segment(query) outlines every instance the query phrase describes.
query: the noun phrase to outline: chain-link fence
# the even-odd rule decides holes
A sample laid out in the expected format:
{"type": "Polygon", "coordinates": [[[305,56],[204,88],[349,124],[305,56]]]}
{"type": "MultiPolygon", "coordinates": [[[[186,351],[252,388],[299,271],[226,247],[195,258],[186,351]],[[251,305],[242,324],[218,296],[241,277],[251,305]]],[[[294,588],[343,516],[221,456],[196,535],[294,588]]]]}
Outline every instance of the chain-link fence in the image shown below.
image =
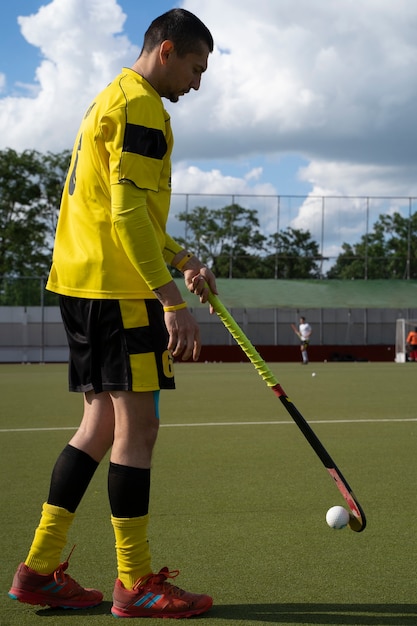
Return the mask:
{"type": "Polygon", "coordinates": [[[4,276],[0,278],[0,306],[21,306],[25,307],[32,306],[38,306],[42,307],[58,305],[58,295],[45,290],[47,277],[6,277],[4,276]]]}
{"type": "MultiPolygon", "coordinates": [[[[193,233],[184,215],[190,215],[199,207],[211,211],[234,205],[256,212],[260,232],[266,236],[285,231],[289,228],[308,231],[317,245],[318,255],[316,260],[320,266],[318,277],[325,278],[328,270],[335,262],[346,244],[353,246],[362,240],[360,252],[356,260],[360,260],[360,275],[354,278],[368,279],[376,277],[370,272],[370,268],[385,267],[389,260],[386,255],[378,256],[379,247],[371,247],[374,240],[374,226],[382,216],[400,215],[405,221],[395,234],[401,245],[391,252],[395,256],[397,271],[388,278],[408,279],[417,278],[417,232],[413,232],[413,218],[417,218],[417,197],[344,196],[276,195],[178,194],[172,195],[172,206],[168,224],[168,233],[189,243],[190,250],[194,248],[193,233]]],[[[56,295],[45,291],[46,277],[16,277],[4,276],[0,278],[0,306],[52,306],[58,304],[56,295]]],[[[271,266],[267,278],[279,278],[279,263],[286,261],[282,250],[275,249],[275,267],[271,266]]],[[[235,278],[232,261],[236,262],[236,253],[231,247],[228,278],[235,278]]],[[[299,278],[307,276],[289,276],[299,278]]]]}
{"type": "MultiPolygon", "coordinates": [[[[210,211],[236,204],[246,209],[256,211],[261,233],[266,236],[285,231],[290,228],[309,232],[312,239],[317,243],[321,277],[325,277],[327,272],[335,262],[346,244],[354,246],[362,241],[360,255],[362,275],[356,278],[367,279],[371,277],[369,270],[371,265],[386,260],[385,256],[376,258],[376,250],[371,248],[374,226],[381,216],[391,216],[397,213],[405,220],[405,232],[399,228],[395,234],[402,242],[402,247],[391,252],[397,255],[398,269],[396,278],[409,279],[413,277],[411,273],[412,261],[416,264],[414,245],[417,234],[412,230],[413,218],[417,209],[417,197],[341,196],[279,195],[173,194],[171,212],[168,225],[170,234],[188,241],[192,236],[187,225],[187,221],[177,219],[179,214],[191,214],[196,207],[202,207],[210,211]]],[[[281,251],[277,248],[275,252],[278,264],[281,251]]],[[[269,278],[277,278],[277,271],[269,278]]]]}

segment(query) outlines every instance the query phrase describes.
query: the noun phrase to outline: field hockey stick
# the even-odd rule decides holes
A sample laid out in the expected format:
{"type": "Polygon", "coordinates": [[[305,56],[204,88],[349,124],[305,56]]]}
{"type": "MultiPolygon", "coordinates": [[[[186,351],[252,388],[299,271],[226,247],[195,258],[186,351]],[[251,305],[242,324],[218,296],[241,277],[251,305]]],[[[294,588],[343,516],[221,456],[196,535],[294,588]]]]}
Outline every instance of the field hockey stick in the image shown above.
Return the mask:
{"type": "Polygon", "coordinates": [[[209,293],[209,303],[227,329],[246,355],[264,381],[279,399],[295,422],[329,473],[347,504],[350,510],[349,519],[349,527],[356,532],[362,532],[366,526],[366,518],[364,512],[343,475],[308,423],[288,397],[270,369],[235,320],[216,295],[209,293]]]}
{"type": "Polygon", "coordinates": [[[291,324],[291,327],[295,333],[299,338],[301,337],[300,334],[299,330],[297,328],[294,324],[291,324]]]}

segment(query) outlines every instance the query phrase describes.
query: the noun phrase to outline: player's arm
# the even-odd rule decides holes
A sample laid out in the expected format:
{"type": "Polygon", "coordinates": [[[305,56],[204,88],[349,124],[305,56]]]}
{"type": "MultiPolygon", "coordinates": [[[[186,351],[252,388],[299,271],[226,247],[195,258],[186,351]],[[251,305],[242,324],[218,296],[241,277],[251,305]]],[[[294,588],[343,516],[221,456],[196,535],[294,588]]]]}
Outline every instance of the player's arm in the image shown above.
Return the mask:
{"type": "Polygon", "coordinates": [[[186,307],[180,292],[166,266],[165,260],[160,248],[148,211],[146,200],[146,191],[139,189],[129,182],[115,184],[111,186],[112,211],[112,220],[119,239],[130,261],[163,305],[165,314],[165,320],[169,335],[169,341],[168,348],[174,356],[181,356],[185,361],[192,356],[196,361],[201,351],[201,344],[198,325],[186,307]]]}
{"type": "Polygon", "coordinates": [[[123,182],[111,186],[112,221],[120,241],[131,263],[146,282],[150,289],[154,290],[164,284],[170,282],[172,278],[167,268],[151,221],[148,212],[146,198],[146,190],[139,189],[131,183],[123,182]]]}

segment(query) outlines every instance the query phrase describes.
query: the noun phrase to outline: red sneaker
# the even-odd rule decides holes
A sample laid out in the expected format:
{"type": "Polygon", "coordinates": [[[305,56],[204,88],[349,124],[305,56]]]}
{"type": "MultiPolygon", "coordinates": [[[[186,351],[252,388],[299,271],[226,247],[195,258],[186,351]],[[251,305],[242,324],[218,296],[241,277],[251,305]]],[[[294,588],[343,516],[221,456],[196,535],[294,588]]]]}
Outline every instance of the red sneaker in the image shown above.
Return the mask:
{"type": "Polygon", "coordinates": [[[63,563],[52,573],[48,575],[42,575],[31,569],[22,562],[19,566],[13,580],[12,586],[9,592],[10,597],[24,603],[43,606],[58,607],[66,609],[80,609],[92,607],[101,603],[104,595],[98,590],[84,588],[68,575],[64,573],[68,566],[68,560],[63,563]]]}
{"type": "Polygon", "coordinates": [[[146,617],[169,618],[185,618],[201,614],[209,610],[213,603],[212,599],[209,595],[189,593],[167,582],[167,578],[175,578],[179,573],[178,569],[170,572],[166,566],[157,573],[138,579],[132,590],[127,590],[118,578],[116,581],[113,594],[113,605],[111,611],[114,617],[146,617]]]}

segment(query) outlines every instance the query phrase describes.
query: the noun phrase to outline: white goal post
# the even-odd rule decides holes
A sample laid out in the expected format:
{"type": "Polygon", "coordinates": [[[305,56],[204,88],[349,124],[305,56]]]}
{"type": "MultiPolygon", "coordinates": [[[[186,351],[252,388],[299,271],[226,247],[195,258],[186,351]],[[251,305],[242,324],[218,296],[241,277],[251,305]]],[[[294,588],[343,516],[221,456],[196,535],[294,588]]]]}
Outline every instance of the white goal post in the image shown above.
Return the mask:
{"type": "Polygon", "coordinates": [[[395,352],[395,362],[400,363],[405,363],[407,359],[406,339],[408,334],[410,330],[414,330],[417,326],[417,319],[408,319],[400,318],[396,320],[395,352]]]}

